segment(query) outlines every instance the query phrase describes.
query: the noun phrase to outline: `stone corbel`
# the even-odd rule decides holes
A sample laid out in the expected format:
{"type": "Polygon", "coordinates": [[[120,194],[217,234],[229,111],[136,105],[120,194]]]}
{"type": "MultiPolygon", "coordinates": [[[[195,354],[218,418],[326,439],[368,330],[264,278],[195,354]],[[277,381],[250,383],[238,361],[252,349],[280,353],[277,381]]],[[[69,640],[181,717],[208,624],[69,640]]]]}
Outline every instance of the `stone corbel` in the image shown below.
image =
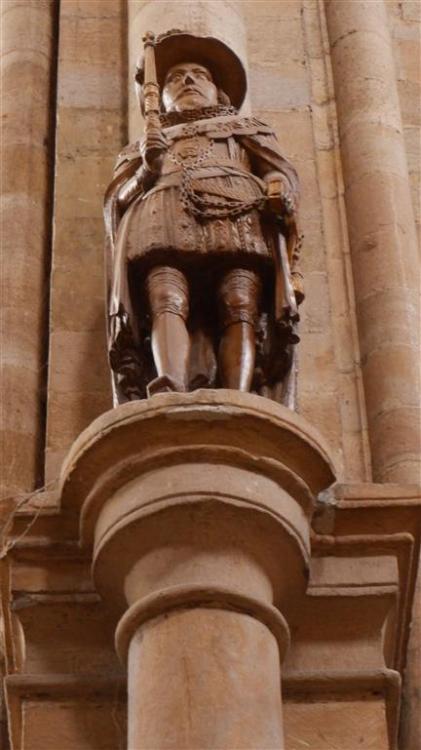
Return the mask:
{"type": "Polygon", "coordinates": [[[306,593],[310,551],[310,524],[317,494],[332,483],[334,477],[329,454],[319,435],[298,415],[266,399],[236,391],[205,391],[186,394],[165,394],[144,402],[132,402],[100,417],[75,442],[62,471],[62,508],[80,518],[80,543],[93,551],[93,575],[97,590],[116,613],[116,648],[128,671],[128,747],[192,748],[203,747],[284,747],[280,668],[290,641],[289,614],[306,593]]]}

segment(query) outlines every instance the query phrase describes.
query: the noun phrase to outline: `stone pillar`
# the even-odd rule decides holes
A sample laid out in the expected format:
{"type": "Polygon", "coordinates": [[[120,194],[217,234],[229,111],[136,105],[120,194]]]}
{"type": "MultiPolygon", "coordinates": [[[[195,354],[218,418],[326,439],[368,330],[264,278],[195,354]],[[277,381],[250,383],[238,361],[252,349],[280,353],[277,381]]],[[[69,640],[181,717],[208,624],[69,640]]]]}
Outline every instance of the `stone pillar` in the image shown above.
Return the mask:
{"type": "MultiPolygon", "coordinates": [[[[134,92],[134,74],[136,62],[142,51],[142,37],[146,31],[152,31],[157,35],[172,29],[185,29],[197,34],[215,36],[232,48],[246,67],[246,31],[243,19],[241,4],[238,0],[219,0],[215,3],[204,0],[179,0],[175,3],[171,0],[128,0],[129,101],[129,128],[130,140],[136,139],[141,131],[141,117],[134,92]]],[[[247,109],[247,101],[242,109],[247,109]]]]}
{"type": "Polygon", "coordinates": [[[60,51],[57,75],[57,119],[54,208],[54,232],[51,266],[51,293],[49,322],[48,399],[45,462],[46,481],[56,480],[63,459],[76,436],[99,414],[111,407],[112,402],[107,357],[104,319],[105,311],[103,195],[111,178],[117,154],[127,142],[125,119],[127,106],[125,94],[127,75],[123,42],[126,28],[122,0],[59,0],[60,51]]]}
{"type": "Polygon", "coordinates": [[[383,0],[343,2],[339,0],[325,0],[325,5],[335,88],[345,189],[345,197],[351,249],[362,365],[372,457],[374,482],[420,482],[420,413],[418,316],[419,270],[416,248],[415,230],[394,64],[386,10],[383,0]]]}
{"type": "Polygon", "coordinates": [[[2,51],[1,71],[2,77],[2,274],[2,392],[8,407],[2,410],[2,481],[7,495],[33,489],[42,476],[41,466],[42,432],[41,390],[45,376],[45,336],[48,258],[50,235],[49,207],[50,191],[50,163],[53,142],[51,104],[52,85],[54,77],[54,43],[55,3],[51,0],[40,0],[28,3],[21,0],[5,0],[1,3],[2,51]]]}
{"type": "Polygon", "coordinates": [[[319,436],[300,417],[284,407],[257,396],[229,391],[206,390],[188,394],[168,394],[124,405],[98,418],[76,441],[62,471],[62,498],[64,509],[80,518],[81,543],[93,547],[93,574],[96,587],[118,617],[116,648],[128,671],[129,716],[129,750],[156,747],[162,750],[261,747],[284,749],[281,688],[281,665],[289,641],[288,616],[306,590],[310,550],[309,529],[315,495],[334,480],[329,455],[319,436]]]}

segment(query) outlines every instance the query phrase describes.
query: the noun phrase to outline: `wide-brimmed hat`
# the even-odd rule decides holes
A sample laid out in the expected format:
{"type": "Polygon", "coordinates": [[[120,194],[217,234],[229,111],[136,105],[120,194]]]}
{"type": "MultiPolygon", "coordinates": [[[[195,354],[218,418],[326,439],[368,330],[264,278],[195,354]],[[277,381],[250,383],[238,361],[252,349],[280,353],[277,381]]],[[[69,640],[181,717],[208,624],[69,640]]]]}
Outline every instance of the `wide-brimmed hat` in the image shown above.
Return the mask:
{"type": "MultiPolygon", "coordinates": [[[[226,93],[235,107],[239,110],[244,100],[247,88],[247,82],[245,70],[240,59],[227,45],[217,38],[206,36],[198,36],[186,31],[172,30],[157,37],[155,44],[155,53],[158,85],[162,91],[166,76],[170,68],[177,64],[189,62],[196,62],[204,66],[211,72],[215,85],[226,93]]],[[[136,73],[136,81],[143,85],[144,75],[144,60],[143,55],[138,61],[136,73]]]]}

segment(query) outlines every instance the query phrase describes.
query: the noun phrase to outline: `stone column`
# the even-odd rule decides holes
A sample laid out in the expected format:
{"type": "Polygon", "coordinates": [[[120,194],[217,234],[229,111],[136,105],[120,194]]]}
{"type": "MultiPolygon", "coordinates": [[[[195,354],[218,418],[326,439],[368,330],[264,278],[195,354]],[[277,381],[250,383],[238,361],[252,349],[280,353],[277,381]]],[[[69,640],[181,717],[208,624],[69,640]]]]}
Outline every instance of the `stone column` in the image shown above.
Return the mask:
{"type": "Polygon", "coordinates": [[[420,413],[418,316],[419,274],[414,223],[394,63],[384,0],[342,2],[338,0],[325,0],[325,5],[335,88],[345,189],[345,197],[351,249],[363,374],[372,456],[374,481],[418,483],[420,479],[420,413]]]}
{"type": "MultiPolygon", "coordinates": [[[[219,0],[212,2],[205,0],[179,0],[175,3],[171,0],[128,0],[129,98],[129,128],[130,140],[136,139],[141,131],[141,119],[133,85],[136,62],[142,51],[142,37],[146,31],[152,31],[157,35],[172,29],[184,29],[200,35],[216,36],[233,49],[246,67],[246,31],[241,7],[242,3],[237,0],[219,0]]],[[[247,101],[242,109],[247,109],[247,101]]]]}
{"type": "Polygon", "coordinates": [[[30,491],[41,478],[42,431],[41,389],[45,378],[45,330],[48,293],[49,242],[50,238],[49,203],[51,189],[50,174],[53,141],[51,104],[55,49],[54,44],[55,4],[53,0],[26,2],[19,0],[5,0],[1,3],[2,53],[1,67],[2,83],[2,293],[2,392],[8,408],[3,410],[2,475],[5,494],[30,491]]]}
{"type": "Polygon", "coordinates": [[[62,471],[62,498],[64,509],[80,518],[81,544],[93,547],[93,574],[96,587],[118,617],[115,646],[128,671],[129,719],[129,750],[140,750],[155,747],[161,750],[236,749],[247,747],[284,748],[281,688],[281,665],[289,641],[288,616],[306,590],[310,549],[309,529],[315,495],[334,480],[330,460],[322,441],[304,420],[286,408],[257,396],[222,390],[184,394],[167,394],[122,406],[100,417],[76,441],[62,471]]]}

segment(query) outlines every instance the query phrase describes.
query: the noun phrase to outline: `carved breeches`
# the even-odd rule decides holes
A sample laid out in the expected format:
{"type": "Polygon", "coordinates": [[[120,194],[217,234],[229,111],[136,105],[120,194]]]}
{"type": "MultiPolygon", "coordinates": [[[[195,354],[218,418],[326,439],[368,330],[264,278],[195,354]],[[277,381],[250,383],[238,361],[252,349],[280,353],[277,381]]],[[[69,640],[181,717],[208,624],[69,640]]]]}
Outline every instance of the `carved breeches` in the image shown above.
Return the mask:
{"type": "Polygon", "coordinates": [[[151,312],[153,319],[164,313],[172,313],[181,316],[186,322],[189,312],[189,292],[187,279],[181,271],[176,268],[165,266],[155,266],[148,274],[146,282],[146,289],[149,301],[150,312],[151,312]]]}
{"type": "Polygon", "coordinates": [[[223,277],[218,290],[218,297],[219,315],[221,327],[225,328],[234,323],[239,322],[245,322],[255,326],[258,318],[262,288],[262,283],[257,273],[251,270],[239,268],[230,270],[223,277]]]}
{"type": "MultiPolygon", "coordinates": [[[[234,323],[243,322],[256,326],[259,313],[262,285],[259,275],[253,270],[241,268],[235,268],[224,273],[216,287],[219,326],[222,330],[234,323]]],[[[149,271],[145,285],[151,316],[155,319],[164,313],[170,313],[178,315],[187,321],[189,314],[189,287],[187,279],[183,272],[176,268],[169,266],[156,266],[149,271]]]]}

